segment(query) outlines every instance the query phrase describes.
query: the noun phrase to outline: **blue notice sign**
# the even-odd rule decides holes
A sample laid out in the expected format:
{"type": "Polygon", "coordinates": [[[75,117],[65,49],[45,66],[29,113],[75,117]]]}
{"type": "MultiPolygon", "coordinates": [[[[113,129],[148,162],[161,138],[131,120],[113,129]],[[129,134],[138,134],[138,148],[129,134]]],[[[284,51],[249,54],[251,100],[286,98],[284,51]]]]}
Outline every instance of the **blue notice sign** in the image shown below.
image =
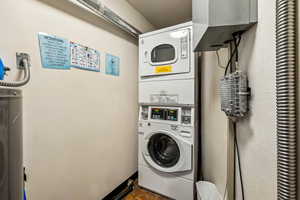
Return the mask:
{"type": "Polygon", "coordinates": [[[42,33],[39,33],[39,40],[41,56],[42,64],[44,68],[59,69],[70,69],[70,48],[69,41],[65,39],[50,35],[42,33]]]}
{"type": "Polygon", "coordinates": [[[120,58],[109,54],[106,54],[106,74],[115,76],[119,76],[120,74],[120,58]]]}

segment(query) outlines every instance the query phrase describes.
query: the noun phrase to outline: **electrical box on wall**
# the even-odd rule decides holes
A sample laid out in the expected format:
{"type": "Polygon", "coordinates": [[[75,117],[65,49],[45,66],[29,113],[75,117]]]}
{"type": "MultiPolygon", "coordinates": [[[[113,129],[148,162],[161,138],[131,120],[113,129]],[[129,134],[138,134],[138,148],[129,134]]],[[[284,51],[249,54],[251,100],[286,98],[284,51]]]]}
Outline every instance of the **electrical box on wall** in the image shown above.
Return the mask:
{"type": "Polygon", "coordinates": [[[232,39],[232,34],[238,32],[242,32],[247,30],[253,25],[257,22],[257,0],[193,0],[193,13],[194,35],[194,51],[212,51],[216,50],[225,46],[225,42],[232,39]]]}

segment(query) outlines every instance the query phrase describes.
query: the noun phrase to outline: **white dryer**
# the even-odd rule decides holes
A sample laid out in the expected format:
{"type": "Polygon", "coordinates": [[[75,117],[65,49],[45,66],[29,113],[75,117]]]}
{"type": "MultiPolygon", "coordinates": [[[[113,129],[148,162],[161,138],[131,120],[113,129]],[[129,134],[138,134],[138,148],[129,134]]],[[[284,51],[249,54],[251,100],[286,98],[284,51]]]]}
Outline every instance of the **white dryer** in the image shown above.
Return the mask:
{"type": "Polygon", "coordinates": [[[139,143],[139,185],[145,188],[173,199],[180,200],[193,200],[195,193],[195,184],[197,176],[197,136],[195,132],[195,109],[192,107],[165,107],[142,105],[140,108],[139,129],[138,133],[139,143]]]}
{"type": "Polygon", "coordinates": [[[194,91],[195,67],[195,57],[192,48],[192,38],[193,31],[191,22],[186,23],[163,29],[143,34],[139,37],[139,103],[179,104],[194,104],[195,95],[194,91]]]}

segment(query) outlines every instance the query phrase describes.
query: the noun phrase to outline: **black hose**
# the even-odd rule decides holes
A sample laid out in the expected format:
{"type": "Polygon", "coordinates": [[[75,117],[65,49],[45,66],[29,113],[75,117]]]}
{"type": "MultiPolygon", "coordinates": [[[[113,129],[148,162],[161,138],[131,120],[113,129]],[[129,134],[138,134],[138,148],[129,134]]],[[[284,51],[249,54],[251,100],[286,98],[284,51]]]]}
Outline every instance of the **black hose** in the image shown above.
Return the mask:
{"type": "Polygon", "coordinates": [[[234,133],[234,139],[236,150],[238,162],[239,174],[241,186],[242,196],[242,200],[245,200],[244,183],[243,180],[242,169],[240,157],[241,157],[240,154],[239,145],[237,139],[237,131],[236,124],[234,121],[233,125],[234,133]]]}
{"type": "MultiPolygon", "coordinates": [[[[235,55],[238,51],[238,48],[240,44],[241,40],[241,35],[238,35],[238,39],[237,44],[234,50],[231,54],[230,58],[227,64],[224,75],[225,77],[227,74],[227,72],[229,67],[232,63],[233,59],[235,55]]],[[[235,37],[234,38],[235,40],[235,37]]]]}

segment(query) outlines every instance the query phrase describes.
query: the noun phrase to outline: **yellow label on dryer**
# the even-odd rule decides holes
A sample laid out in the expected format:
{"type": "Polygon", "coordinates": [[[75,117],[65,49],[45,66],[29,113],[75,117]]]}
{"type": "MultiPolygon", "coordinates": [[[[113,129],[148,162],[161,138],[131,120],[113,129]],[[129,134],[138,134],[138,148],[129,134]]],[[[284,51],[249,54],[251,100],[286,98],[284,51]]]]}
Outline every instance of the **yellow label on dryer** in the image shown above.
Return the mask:
{"type": "Polygon", "coordinates": [[[172,72],[173,71],[173,67],[171,66],[157,66],[155,69],[155,73],[157,74],[161,73],[165,73],[172,72]]]}

